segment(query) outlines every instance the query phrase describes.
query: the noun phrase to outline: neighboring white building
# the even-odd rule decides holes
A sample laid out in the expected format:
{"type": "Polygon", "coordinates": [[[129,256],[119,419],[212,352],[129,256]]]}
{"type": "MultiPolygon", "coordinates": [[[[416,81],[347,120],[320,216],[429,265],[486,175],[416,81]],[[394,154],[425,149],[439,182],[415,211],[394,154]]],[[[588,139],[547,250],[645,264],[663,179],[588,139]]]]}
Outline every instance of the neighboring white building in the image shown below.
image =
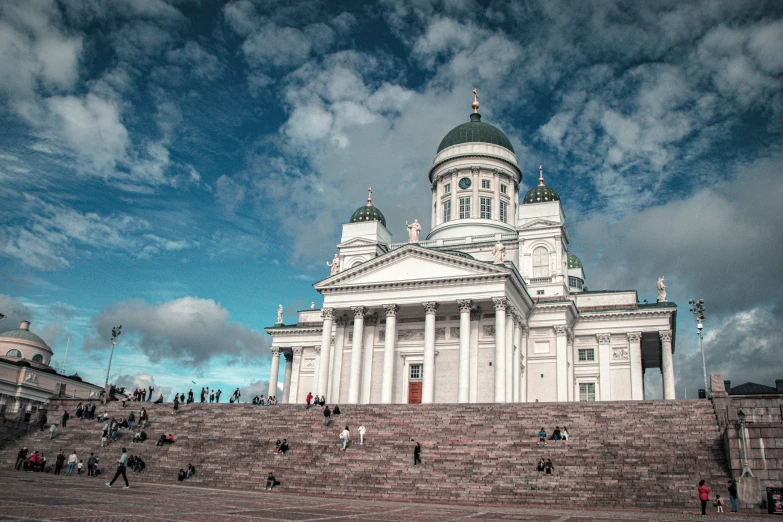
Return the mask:
{"type": "Polygon", "coordinates": [[[27,412],[32,413],[45,406],[53,395],[82,398],[99,397],[103,389],[90,383],[83,382],[78,375],[68,377],[58,373],[50,364],[53,353],[50,347],[37,335],[29,330],[29,321],[22,321],[19,329],[0,332],[0,417],[14,415],[20,416],[27,412]]]}
{"type": "Polygon", "coordinates": [[[265,329],[273,338],[269,394],[276,395],[281,352],[286,360],[282,402],[302,402],[308,392],[326,396],[329,403],[410,403],[644,400],[644,370],[660,367],[665,399],[675,399],[672,361],[676,305],[665,300],[665,292],[656,304],[639,304],[636,291],[588,291],[582,262],[567,250],[570,239],[558,193],[545,185],[541,169],[538,184],[520,199],[522,172],[509,139],[498,128],[480,121],[477,99],[469,121],[452,129],[442,140],[429,173],[432,193],[431,230],[424,241],[409,227],[409,242],[393,243],[382,212],[372,204],[372,194],[344,226],[332,275],[314,285],[324,298],[323,309],[301,311],[296,325],[277,324],[265,329]]]}

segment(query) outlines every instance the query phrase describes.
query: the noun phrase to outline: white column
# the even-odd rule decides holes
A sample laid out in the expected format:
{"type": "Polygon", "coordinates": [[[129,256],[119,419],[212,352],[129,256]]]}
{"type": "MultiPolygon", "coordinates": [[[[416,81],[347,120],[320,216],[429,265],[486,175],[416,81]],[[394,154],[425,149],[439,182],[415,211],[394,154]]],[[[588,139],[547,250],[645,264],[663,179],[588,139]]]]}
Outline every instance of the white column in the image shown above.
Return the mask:
{"type": "Polygon", "coordinates": [[[382,383],[382,390],[381,403],[386,404],[392,403],[393,397],[394,369],[395,360],[394,355],[396,344],[396,316],[400,308],[395,304],[387,304],[382,306],[386,313],[385,342],[384,340],[384,359],[382,383]]]}
{"type": "Polygon", "coordinates": [[[318,368],[318,376],[316,390],[316,394],[320,396],[326,396],[328,389],[328,381],[330,361],[332,330],[333,323],[335,315],[335,309],[331,308],[323,308],[321,312],[323,319],[323,327],[321,341],[320,358],[318,368]]]}
{"type": "Polygon", "coordinates": [[[282,403],[290,403],[290,390],[292,371],[293,355],[289,353],[284,353],[285,362],[284,377],[283,394],[279,401],[282,403]]]}
{"type": "Polygon", "coordinates": [[[664,400],[674,400],[676,397],[673,364],[672,347],[671,343],[672,339],[672,330],[658,331],[661,340],[662,360],[663,395],[664,400]]]}
{"type": "Polygon", "coordinates": [[[437,193],[437,185],[433,183],[432,188],[432,211],[431,228],[434,228],[438,224],[437,217],[438,203],[437,198],[438,200],[437,193]]]}
{"type": "Polygon", "coordinates": [[[568,383],[568,396],[567,400],[570,402],[574,401],[573,393],[574,394],[574,369],[575,358],[574,353],[575,337],[573,332],[569,330],[567,338],[568,343],[567,347],[568,363],[568,373],[567,377],[568,383]]]}
{"type": "Polygon", "coordinates": [[[492,298],[495,309],[495,346],[494,363],[495,367],[494,374],[495,379],[494,388],[494,402],[505,402],[505,393],[506,389],[505,380],[505,353],[506,315],[507,301],[506,297],[492,298]]]}
{"type": "Polygon", "coordinates": [[[362,375],[361,404],[369,404],[371,401],[372,375],[373,366],[374,346],[375,328],[378,321],[378,314],[366,315],[364,322],[365,329],[364,334],[364,340],[363,344],[364,350],[362,375]]]}
{"type": "Polygon", "coordinates": [[[611,400],[611,389],[610,368],[611,348],[610,350],[611,336],[609,333],[598,333],[597,337],[599,345],[599,375],[600,401],[607,401],[611,400]]]}
{"type": "Polygon", "coordinates": [[[500,169],[493,169],[493,187],[492,214],[492,220],[500,220],[500,175],[499,177],[500,169]]]}
{"type": "Polygon", "coordinates": [[[451,200],[451,215],[447,218],[450,220],[456,219],[459,215],[459,205],[457,197],[458,185],[457,186],[458,180],[457,178],[458,174],[458,169],[450,169],[449,173],[451,174],[451,186],[450,190],[451,190],[450,196],[451,200]]]}
{"type": "Polygon", "coordinates": [[[527,362],[528,340],[529,328],[526,326],[522,326],[521,331],[522,336],[520,356],[521,361],[520,368],[520,402],[527,402],[527,385],[526,370],[527,362]]]}
{"type": "Polygon", "coordinates": [[[351,307],[354,314],[353,340],[352,345],[348,404],[355,404],[359,403],[361,379],[361,362],[363,338],[363,332],[364,318],[367,308],[363,306],[351,307]]]}
{"type": "Polygon", "coordinates": [[[340,401],[342,368],[344,343],[346,326],[348,322],[348,317],[344,315],[335,319],[337,325],[334,344],[333,359],[328,396],[329,403],[339,404],[340,401]]]}
{"type": "Polygon", "coordinates": [[[471,300],[457,300],[458,307],[460,311],[459,350],[458,389],[458,403],[469,403],[470,389],[470,333],[471,323],[470,319],[472,304],[471,300]]]}
{"type": "Polygon", "coordinates": [[[321,346],[314,346],[313,349],[315,355],[314,360],[314,378],[313,383],[312,390],[316,392],[315,395],[321,396],[317,392],[319,388],[319,382],[321,362],[321,346]]]}
{"type": "Polygon", "coordinates": [[[424,302],[423,306],[425,310],[425,322],[424,343],[423,366],[422,403],[425,404],[434,402],[435,368],[435,327],[436,311],[440,305],[436,302],[424,302]]]}
{"type": "Polygon", "coordinates": [[[628,332],[627,336],[629,343],[630,369],[631,375],[631,382],[632,400],[644,400],[643,376],[642,365],[641,342],[642,332],[628,332]]]}
{"type": "Polygon", "coordinates": [[[289,403],[296,404],[298,396],[299,375],[300,371],[301,363],[302,347],[292,347],[293,355],[293,360],[290,387],[289,403]]]}
{"type": "Polygon", "coordinates": [[[521,330],[522,326],[521,321],[521,317],[518,313],[513,316],[514,324],[514,329],[513,342],[514,348],[512,356],[512,397],[511,402],[519,402],[520,370],[521,330]]]}
{"type": "Polygon", "coordinates": [[[513,402],[513,364],[514,334],[515,330],[514,317],[516,313],[516,308],[510,307],[507,312],[506,329],[506,333],[505,366],[506,402],[513,402]]]}
{"type": "Polygon", "coordinates": [[[557,402],[567,402],[568,394],[567,388],[568,384],[567,375],[568,377],[567,366],[567,341],[568,327],[565,325],[558,325],[554,327],[556,338],[556,360],[557,402]]]}
{"type": "Polygon", "coordinates": [[[480,216],[479,194],[480,178],[480,168],[476,166],[471,167],[472,179],[471,212],[471,217],[476,218],[480,216]]]}
{"type": "Polygon", "coordinates": [[[271,348],[272,354],[272,358],[270,372],[270,377],[268,391],[268,396],[275,395],[277,394],[278,377],[280,358],[280,351],[279,347],[274,346],[271,348]]]}
{"type": "Polygon", "coordinates": [[[479,330],[481,314],[481,309],[478,307],[470,312],[470,355],[469,370],[470,374],[469,389],[469,400],[472,404],[477,402],[478,372],[478,348],[479,330]]]}

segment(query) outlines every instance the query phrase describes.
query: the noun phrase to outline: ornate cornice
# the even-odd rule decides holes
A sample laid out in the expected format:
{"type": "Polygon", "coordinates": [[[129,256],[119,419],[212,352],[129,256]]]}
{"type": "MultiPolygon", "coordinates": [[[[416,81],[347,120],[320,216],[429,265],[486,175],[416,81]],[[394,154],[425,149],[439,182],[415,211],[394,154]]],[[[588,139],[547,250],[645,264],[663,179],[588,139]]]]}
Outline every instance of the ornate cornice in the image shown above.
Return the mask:
{"type": "Polygon", "coordinates": [[[280,328],[269,328],[264,330],[269,334],[275,336],[282,336],[305,335],[317,333],[321,333],[323,329],[322,325],[317,327],[309,327],[301,328],[303,327],[280,328]]]}
{"type": "Polygon", "coordinates": [[[353,311],[355,319],[358,319],[363,318],[368,310],[365,306],[355,306],[350,308],[353,311]]]}
{"type": "Polygon", "coordinates": [[[383,305],[382,305],[385,311],[387,317],[395,317],[401,308],[398,305],[394,304],[385,304],[383,305]]]}
{"type": "Polygon", "coordinates": [[[610,310],[598,311],[589,311],[579,312],[579,317],[580,321],[598,321],[602,320],[615,319],[619,317],[631,317],[635,316],[658,317],[669,317],[674,310],[675,309],[663,310],[643,310],[624,310],[614,311],[610,310]]]}
{"type": "Polygon", "coordinates": [[[466,312],[470,312],[472,308],[473,304],[473,301],[469,299],[465,299],[463,300],[458,300],[457,303],[459,309],[461,313],[466,312]]]}
{"type": "Polygon", "coordinates": [[[323,308],[321,312],[322,318],[325,320],[334,320],[336,315],[336,309],[332,308],[323,308]]]}
{"type": "Polygon", "coordinates": [[[662,331],[659,331],[659,336],[662,342],[671,342],[672,338],[672,331],[670,330],[666,330],[662,331]]]}
{"type": "Polygon", "coordinates": [[[637,343],[641,341],[642,333],[643,332],[629,332],[626,334],[629,342],[633,343],[637,343]]]}
{"type": "Polygon", "coordinates": [[[423,306],[425,311],[425,315],[428,314],[435,314],[440,305],[436,302],[432,301],[433,302],[423,302],[422,305],[423,306]]]}
{"type": "Polygon", "coordinates": [[[597,340],[599,344],[610,344],[611,342],[611,334],[609,333],[597,333],[596,336],[597,340]]]}

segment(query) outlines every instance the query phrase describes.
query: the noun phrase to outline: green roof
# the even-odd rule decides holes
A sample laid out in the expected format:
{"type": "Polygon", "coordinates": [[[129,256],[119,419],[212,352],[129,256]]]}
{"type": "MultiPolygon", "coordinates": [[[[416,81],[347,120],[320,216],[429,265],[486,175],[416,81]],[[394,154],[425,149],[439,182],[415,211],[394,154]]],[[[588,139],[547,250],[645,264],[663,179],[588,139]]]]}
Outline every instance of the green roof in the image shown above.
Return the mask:
{"type": "Polygon", "coordinates": [[[527,204],[552,201],[559,201],[560,197],[555,190],[544,185],[538,185],[530,190],[523,198],[523,204],[527,204]]]}
{"type": "Polygon", "coordinates": [[[379,221],[386,227],[386,221],[384,216],[378,208],[369,203],[366,205],[361,207],[354,212],[350,220],[350,223],[370,221],[379,221]]]}
{"type": "Polygon", "coordinates": [[[437,152],[454,145],[473,142],[494,144],[505,148],[514,153],[513,147],[506,135],[499,129],[489,124],[480,121],[480,116],[477,112],[470,115],[470,121],[457,126],[447,133],[440,143],[437,152]]]}
{"type": "Polygon", "coordinates": [[[568,252],[567,260],[568,264],[568,268],[571,269],[583,268],[582,264],[579,258],[573,254],[569,253],[568,252]]]}
{"type": "Polygon", "coordinates": [[[0,340],[5,339],[15,339],[27,341],[37,343],[47,347],[48,349],[48,346],[42,338],[28,330],[22,329],[16,329],[3,332],[0,332],[0,340]]]}

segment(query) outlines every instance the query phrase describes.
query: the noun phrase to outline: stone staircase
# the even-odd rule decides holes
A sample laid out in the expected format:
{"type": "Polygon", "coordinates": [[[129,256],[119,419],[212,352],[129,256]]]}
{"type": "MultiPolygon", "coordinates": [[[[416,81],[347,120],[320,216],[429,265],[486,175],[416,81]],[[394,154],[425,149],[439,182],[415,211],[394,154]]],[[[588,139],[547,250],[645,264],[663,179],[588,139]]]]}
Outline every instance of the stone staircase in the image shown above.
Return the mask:
{"type": "MultiPolygon", "coordinates": [[[[142,473],[127,473],[131,482],[175,483],[177,471],[192,462],[199,472],[187,484],[223,488],[262,489],[268,472],[273,471],[285,492],[325,496],[481,504],[542,505],[662,509],[693,512],[697,505],[696,486],[702,478],[723,497],[727,474],[717,421],[710,401],[673,401],[443,405],[343,405],[341,415],[325,428],[321,409],[294,405],[262,407],[245,404],[193,404],[180,407],[178,415],[173,417],[171,404],[157,405],[144,403],[151,420],[146,430],[150,438],[145,444],[130,444],[131,432],[123,429],[117,442],[100,448],[101,422],[71,418],[50,442],[47,431],[37,432],[0,452],[0,464],[10,469],[21,444],[44,452],[50,465],[61,447],[67,455],[73,448],[85,463],[91,451],[100,456],[104,476],[111,474],[122,447],[144,459],[148,468],[142,473]],[[549,434],[555,426],[568,426],[570,441],[549,441],[547,446],[536,446],[536,434],[543,424],[549,434]],[[534,470],[539,457],[551,458],[556,469],[549,477],[534,470]],[[281,456],[273,452],[276,439],[287,438],[292,450],[281,456]],[[339,434],[347,424],[353,439],[346,452],[342,452],[339,434]],[[413,440],[421,442],[423,465],[413,466],[413,440]],[[156,448],[155,444],[161,433],[172,433],[177,443],[156,448]],[[362,423],[368,428],[364,446],[360,446],[356,429],[362,423]]],[[[99,405],[95,415],[106,410],[110,416],[126,417],[132,409],[138,418],[139,403],[99,405]]],[[[59,419],[65,407],[73,414],[76,403],[70,400],[51,401],[48,419],[59,419]]]]}

